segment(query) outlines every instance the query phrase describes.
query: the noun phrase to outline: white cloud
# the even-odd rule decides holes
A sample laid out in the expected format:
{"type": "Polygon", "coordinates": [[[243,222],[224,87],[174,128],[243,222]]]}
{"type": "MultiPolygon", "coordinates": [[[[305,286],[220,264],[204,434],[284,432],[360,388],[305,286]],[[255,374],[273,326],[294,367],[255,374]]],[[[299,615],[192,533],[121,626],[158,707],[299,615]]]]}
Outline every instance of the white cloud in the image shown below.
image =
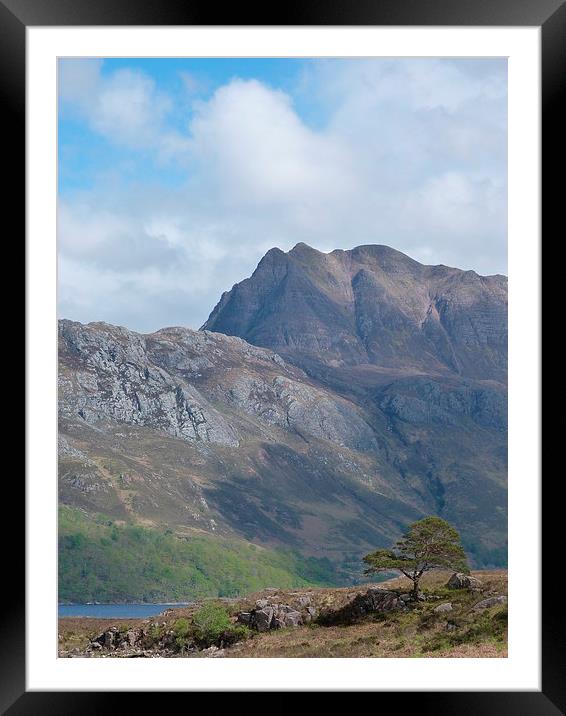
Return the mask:
{"type": "Polygon", "coordinates": [[[234,80],[218,89],[207,101],[194,101],[183,134],[170,128],[166,119],[177,108],[172,99],[163,95],[149,77],[128,70],[104,76],[99,63],[80,70],[72,66],[62,80],[62,98],[96,131],[116,144],[152,151],[157,159],[172,158],[186,175],[186,183],[175,189],[126,185],[118,189],[101,182],[82,196],[62,200],[59,216],[61,314],[81,320],[104,319],[147,331],[175,323],[196,326],[202,324],[223,291],[250,274],[265,251],[275,245],[285,250],[302,240],[324,251],[367,243],[386,243],[428,263],[445,263],[488,273],[506,271],[506,84],[501,67],[431,60],[318,62],[302,80],[301,102],[323,108],[326,121],[315,129],[303,122],[289,95],[256,81],[234,80]]]}
{"type": "Polygon", "coordinates": [[[217,91],[209,102],[198,102],[190,127],[192,137],[191,150],[193,157],[198,160],[201,174],[209,179],[213,188],[220,190],[223,200],[250,206],[301,204],[336,199],[355,187],[355,176],[351,171],[345,172],[349,159],[348,151],[339,140],[312,131],[303,124],[293,109],[290,98],[282,92],[270,89],[258,82],[235,80],[217,91]]]}
{"type": "Polygon", "coordinates": [[[184,148],[183,138],[179,133],[167,129],[166,119],[173,107],[172,99],[158,89],[154,80],[142,72],[125,69],[121,69],[108,76],[102,75],[102,61],[80,59],[61,62],[59,72],[59,90],[63,111],[73,111],[83,118],[91,129],[115,144],[138,150],[156,150],[166,157],[184,148]]]}

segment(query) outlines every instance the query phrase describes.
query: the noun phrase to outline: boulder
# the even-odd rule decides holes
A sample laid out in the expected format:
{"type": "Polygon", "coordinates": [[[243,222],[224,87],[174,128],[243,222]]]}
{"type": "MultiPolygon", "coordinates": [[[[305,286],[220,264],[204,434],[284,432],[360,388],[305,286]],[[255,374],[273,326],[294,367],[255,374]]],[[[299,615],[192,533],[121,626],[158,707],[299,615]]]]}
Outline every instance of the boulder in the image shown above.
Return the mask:
{"type": "Polygon", "coordinates": [[[443,603],[435,607],[433,611],[436,613],[442,613],[449,612],[453,610],[452,604],[450,603],[443,603]]]}
{"type": "Polygon", "coordinates": [[[270,628],[276,628],[295,627],[299,626],[304,622],[300,612],[287,605],[283,605],[275,614],[270,628]]]}
{"type": "Polygon", "coordinates": [[[237,622],[244,624],[248,626],[251,624],[252,618],[252,613],[250,612],[240,612],[237,616],[237,622]]]}
{"type": "Polygon", "coordinates": [[[253,622],[255,627],[258,632],[267,632],[270,628],[274,612],[273,608],[268,606],[268,607],[263,608],[255,611],[253,622]]]}
{"type": "Polygon", "coordinates": [[[399,596],[394,592],[377,588],[369,588],[365,595],[359,595],[363,598],[360,601],[361,605],[368,611],[376,611],[380,612],[389,611],[396,608],[399,604],[399,596]]]}
{"type": "Polygon", "coordinates": [[[507,602],[507,596],[501,595],[485,599],[479,602],[473,607],[474,611],[478,611],[489,608],[498,604],[502,604],[507,602]]]}
{"type": "Polygon", "coordinates": [[[285,613],[283,618],[284,626],[289,627],[296,627],[300,626],[303,622],[302,618],[301,613],[295,610],[293,610],[285,613]]]}
{"type": "Polygon", "coordinates": [[[446,586],[451,589],[476,589],[480,587],[482,583],[479,579],[463,573],[454,573],[448,581],[446,586]]]}
{"type": "Polygon", "coordinates": [[[260,599],[256,601],[256,608],[258,609],[262,609],[268,606],[269,603],[267,599],[260,599]]]}

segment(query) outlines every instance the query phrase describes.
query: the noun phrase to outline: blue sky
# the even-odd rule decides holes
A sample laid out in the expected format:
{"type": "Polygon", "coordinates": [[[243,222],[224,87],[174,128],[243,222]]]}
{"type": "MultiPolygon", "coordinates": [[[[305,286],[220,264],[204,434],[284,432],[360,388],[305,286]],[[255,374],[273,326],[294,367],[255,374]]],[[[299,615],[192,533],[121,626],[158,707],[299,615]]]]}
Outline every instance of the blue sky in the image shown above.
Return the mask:
{"type": "Polygon", "coordinates": [[[506,273],[507,231],[507,69],[505,60],[473,59],[147,59],[59,60],[59,315],[81,321],[103,320],[146,332],[168,325],[201,326],[223,291],[250,274],[263,254],[274,245],[287,250],[301,240],[323,251],[371,243],[388,244],[425,263],[442,263],[485,273],[506,273]]]}

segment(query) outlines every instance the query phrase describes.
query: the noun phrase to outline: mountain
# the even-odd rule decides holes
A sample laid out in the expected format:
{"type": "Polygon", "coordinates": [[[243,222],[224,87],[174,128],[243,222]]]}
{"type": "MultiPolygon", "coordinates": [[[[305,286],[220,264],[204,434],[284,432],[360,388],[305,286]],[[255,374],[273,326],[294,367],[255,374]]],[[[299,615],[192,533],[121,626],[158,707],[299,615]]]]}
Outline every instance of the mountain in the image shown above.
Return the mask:
{"type": "MultiPolygon", "coordinates": [[[[360,556],[374,548],[388,545],[411,520],[437,513],[457,525],[475,566],[503,565],[506,560],[506,278],[419,264],[391,248],[371,246],[324,254],[300,244],[287,254],[272,248],[251,276],[224,295],[201,331],[169,327],[147,335],[103,323],[59,322],[59,497],[66,515],[61,536],[62,570],[80,562],[85,584],[102,585],[109,599],[108,583],[111,540],[118,542],[130,566],[137,538],[160,565],[190,553],[196,575],[213,562],[219,566],[207,585],[222,585],[222,594],[238,591],[230,575],[237,568],[243,585],[257,584],[257,565],[262,563],[263,574],[279,573],[282,586],[347,582],[360,576],[360,556]],[[197,540],[207,546],[188,549],[177,541],[197,540]],[[265,570],[270,560],[278,570],[265,570]]],[[[155,581],[155,568],[146,563],[135,572],[141,598],[155,581]]]]}
{"type": "Polygon", "coordinates": [[[369,245],[324,253],[300,243],[287,253],[275,248],[267,252],[250,278],[245,279],[223,295],[202,329],[238,336],[253,344],[269,348],[305,372],[314,383],[362,408],[379,444],[382,473],[392,471],[424,501],[420,508],[435,511],[456,523],[465,534],[471,549],[489,542],[487,552],[480,546],[479,560],[505,561],[507,438],[507,277],[500,275],[488,276],[445,266],[426,266],[387,246],[369,245]]]}
{"type": "Polygon", "coordinates": [[[452,374],[473,379],[505,382],[507,366],[507,278],[499,275],[484,277],[473,272],[442,266],[426,266],[391,248],[374,245],[358,247],[349,251],[336,250],[326,254],[300,243],[287,253],[275,248],[266,253],[251,277],[237,284],[221,298],[202,328],[240,337],[255,345],[268,347],[300,365],[334,368],[372,366],[376,371],[411,374],[422,373],[440,375],[452,374]]]}

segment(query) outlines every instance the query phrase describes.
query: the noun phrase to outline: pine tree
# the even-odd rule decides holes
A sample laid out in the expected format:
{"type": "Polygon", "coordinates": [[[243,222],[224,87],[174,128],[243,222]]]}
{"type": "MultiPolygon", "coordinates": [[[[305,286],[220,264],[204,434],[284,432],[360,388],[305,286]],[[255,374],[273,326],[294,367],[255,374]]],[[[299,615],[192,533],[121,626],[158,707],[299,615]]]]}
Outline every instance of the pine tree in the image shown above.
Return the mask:
{"type": "Polygon", "coordinates": [[[469,574],[469,569],[458,531],[447,522],[439,517],[431,516],[411,524],[405,533],[390,550],[378,550],[365,556],[364,561],[368,566],[363,573],[368,574],[397,571],[413,581],[412,598],[416,600],[418,596],[420,579],[425,572],[436,569],[448,569],[469,574]]]}

